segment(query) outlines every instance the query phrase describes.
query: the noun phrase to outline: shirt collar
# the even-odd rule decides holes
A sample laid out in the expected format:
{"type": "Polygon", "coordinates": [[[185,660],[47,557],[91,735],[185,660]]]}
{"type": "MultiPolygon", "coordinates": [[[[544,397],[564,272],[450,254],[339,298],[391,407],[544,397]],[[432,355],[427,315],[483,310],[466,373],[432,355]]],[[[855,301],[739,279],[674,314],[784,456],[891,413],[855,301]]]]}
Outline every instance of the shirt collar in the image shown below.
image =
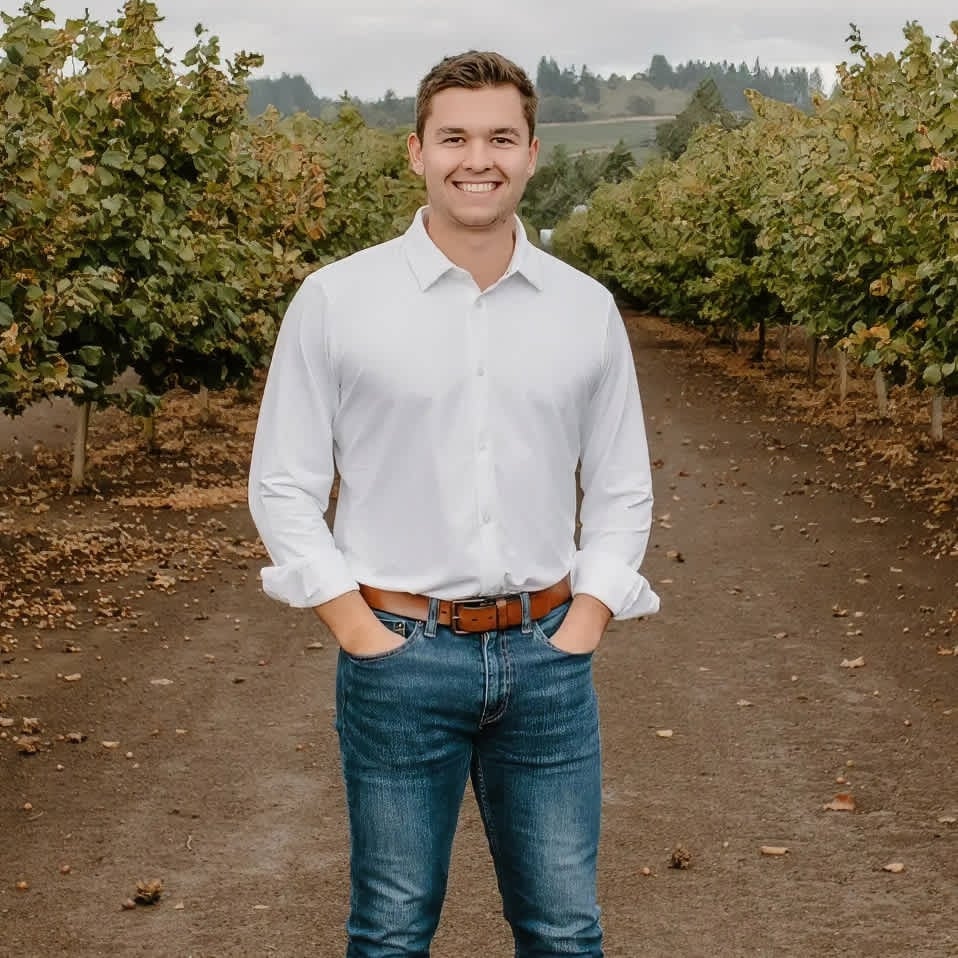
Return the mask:
{"type": "MultiPolygon", "coordinates": [[[[421,287],[424,292],[450,270],[457,268],[434,243],[426,230],[424,216],[427,207],[422,207],[417,212],[412,223],[404,235],[403,244],[407,260],[421,287]]],[[[515,215],[515,243],[512,257],[503,279],[518,272],[539,291],[543,288],[542,269],[539,252],[529,241],[521,220],[515,215]]]]}

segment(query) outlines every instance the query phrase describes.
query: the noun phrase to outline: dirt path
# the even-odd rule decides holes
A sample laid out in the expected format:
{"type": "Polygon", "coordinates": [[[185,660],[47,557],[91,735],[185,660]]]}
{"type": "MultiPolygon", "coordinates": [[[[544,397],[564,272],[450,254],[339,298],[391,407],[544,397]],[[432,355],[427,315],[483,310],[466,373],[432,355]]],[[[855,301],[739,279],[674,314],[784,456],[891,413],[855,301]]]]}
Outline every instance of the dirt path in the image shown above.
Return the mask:
{"type": "MultiPolygon", "coordinates": [[[[822,452],[835,438],[822,428],[798,425],[757,397],[753,388],[708,371],[655,328],[636,322],[634,334],[656,468],[656,528],[646,570],[663,597],[663,612],[652,620],[613,624],[594,662],[603,711],[606,770],[601,892],[609,958],[829,958],[947,958],[958,953],[958,771],[955,763],[958,686],[958,639],[958,561],[925,556],[929,516],[894,492],[870,491],[822,452]],[[855,812],[824,811],[838,792],[855,796],[855,812]],[[691,857],[687,870],[668,867],[678,845],[691,857]],[[761,845],[788,848],[783,856],[763,856],[761,845]]],[[[347,861],[344,811],[333,722],[334,650],[310,616],[270,603],[258,591],[253,531],[242,505],[161,511],[120,507],[107,491],[35,519],[97,528],[131,515],[127,540],[148,534],[171,545],[162,563],[113,585],[84,584],[88,600],[115,604],[80,628],[40,631],[10,622],[0,672],[0,717],[14,721],[0,740],[0,957],[115,956],[334,958],[342,953],[347,861]],[[165,883],[159,904],[123,911],[138,879],[165,883]],[[14,741],[25,716],[39,719],[40,752],[21,756],[14,741]],[[78,745],[56,738],[73,731],[86,736],[78,745]],[[205,534],[216,555],[196,552],[205,534]]],[[[438,958],[494,958],[511,954],[477,813],[466,799],[444,919],[433,953],[438,958]]],[[[6,459],[8,495],[0,506],[0,533],[30,521],[18,463],[6,459]]],[[[160,463],[171,475],[184,468],[176,450],[160,463]]],[[[56,411],[46,414],[52,442],[59,434],[56,411]]]]}

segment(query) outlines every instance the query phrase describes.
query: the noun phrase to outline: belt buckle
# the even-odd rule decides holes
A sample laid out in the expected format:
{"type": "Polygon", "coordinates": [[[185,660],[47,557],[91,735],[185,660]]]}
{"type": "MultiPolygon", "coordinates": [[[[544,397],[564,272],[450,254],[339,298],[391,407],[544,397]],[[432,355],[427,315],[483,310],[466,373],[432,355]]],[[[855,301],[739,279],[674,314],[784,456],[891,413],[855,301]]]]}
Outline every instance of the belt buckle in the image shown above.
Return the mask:
{"type": "Polygon", "coordinates": [[[496,624],[495,628],[500,628],[498,621],[498,611],[500,604],[504,607],[508,602],[522,598],[520,593],[510,593],[505,595],[484,597],[478,597],[470,599],[454,600],[451,605],[450,626],[455,634],[476,634],[467,630],[458,629],[459,613],[459,608],[472,609],[480,609],[491,608],[497,610],[496,624]]]}
{"type": "Polygon", "coordinates": [[[455,600],[451,603],[450,626],[455,634],[462,635],[475,633],[462,629],[458,628],[459,617],[459,609],[481,609],[489,607],[494,607],[496,600],[484,597],[479,597],[471,599],[455,600]]]}

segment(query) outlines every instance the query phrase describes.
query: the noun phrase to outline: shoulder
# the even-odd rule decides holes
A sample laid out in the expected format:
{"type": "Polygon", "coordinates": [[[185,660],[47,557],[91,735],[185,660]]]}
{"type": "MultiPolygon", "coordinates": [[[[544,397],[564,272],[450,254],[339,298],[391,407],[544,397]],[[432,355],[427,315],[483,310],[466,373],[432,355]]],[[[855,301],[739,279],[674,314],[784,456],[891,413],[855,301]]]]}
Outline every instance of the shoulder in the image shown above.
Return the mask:
{"type": "Polygon", "coordinates": [[[349,289],[368,285],[372,277],[381,277],[384,271],[389,272],[404,268],[405,261],[402,249],[402,236],[359,251],[322,267],[308,276],[303,283],[304,288],[308,286],[324,292],[328,298],[335,298],[336,294],[349,289]]]}
{"type": "Polygon", "coordinates": [[[573,310],[581,316],[586,315],[593,316],[604,322],[616,308],[612,295],[603,285],[593,278],[554,256],[536,247],[531,247],[529,253],[530,260],[541,279],[541,290],[561,311],[573,310]]]}

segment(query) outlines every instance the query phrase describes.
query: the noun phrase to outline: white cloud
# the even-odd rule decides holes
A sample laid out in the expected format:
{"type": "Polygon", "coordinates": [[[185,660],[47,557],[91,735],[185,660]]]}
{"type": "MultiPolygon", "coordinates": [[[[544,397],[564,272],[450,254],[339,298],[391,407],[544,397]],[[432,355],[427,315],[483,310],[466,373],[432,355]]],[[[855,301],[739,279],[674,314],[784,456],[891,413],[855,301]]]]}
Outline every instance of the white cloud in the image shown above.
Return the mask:
{"type": "MultiPolygon", "coordinates": [[[[159,0],[160,37],[180,55],[193,43],[193,27],[198,21],[221,38],[225,56],[244,48],[265,54],[263,74],[302,73],[319,94],[337,95],[345,89],[364,97],[377,97],[390,87],[402,95],[413,93],[419,77],[444,55],[470,48],[497,48],[533,72],[541,55],[552,56],[562,65],[587,63],[593,70],[631,74],[647,66],[653,53],[662,53],[673,63],[697,59],[753,63],[758,56],[764,64],[831,66],[849,57],[845,41],[850,21],[858,24],[869,47],[876,50],[901,49],[904,20],[915,19],[934,35],[949,34],[948,24],[958,13],[946,0],[918,0],[906,6],[881,0],[809,0],[801,5],[739,0],[672,0],[667,4],[645,0],[593,0],[586,4],[564,0],[488,0],[480,6],[469,0],[348,0],[333,5],[327,0],[285,0],[281,4],[226,0],[159,0]]],[[[100,21],[115,17],[120,4],[104,0],[50,0],[59,19],[82,15],[85,6],[100,21]]],[[[16,8],[1,0],[9,13],[16,8]]]]}

